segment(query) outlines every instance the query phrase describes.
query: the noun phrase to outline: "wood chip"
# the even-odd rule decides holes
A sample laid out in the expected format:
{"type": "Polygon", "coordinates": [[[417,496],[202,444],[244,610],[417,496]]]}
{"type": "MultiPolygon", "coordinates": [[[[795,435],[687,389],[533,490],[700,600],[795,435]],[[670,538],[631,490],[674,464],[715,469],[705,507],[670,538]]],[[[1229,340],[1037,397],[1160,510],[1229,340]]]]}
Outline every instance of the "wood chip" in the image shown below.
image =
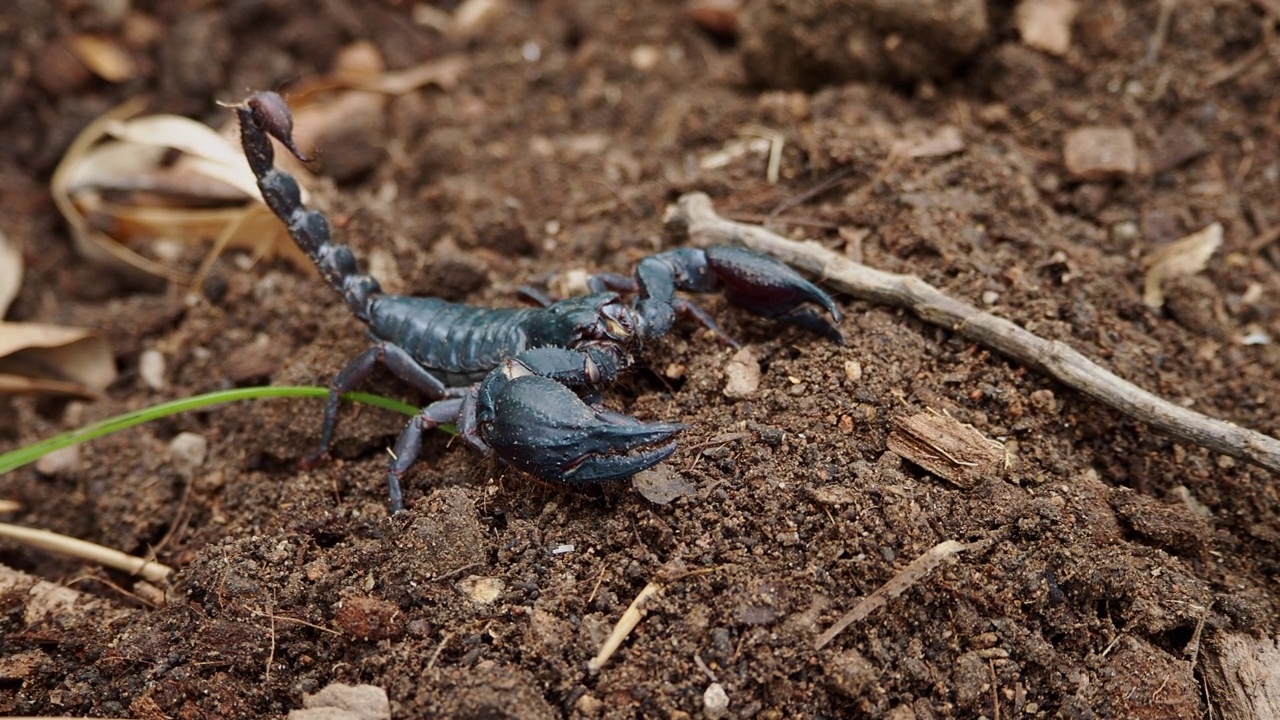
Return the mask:
{"type": "Polygon", "coordinates": [[[952,417],[934,412],[927,412],[908,417],[895,419],[895,427],[887,441],[888,449],[926,470],[962,488],[968,488],[997,473],[1004,459],[1004,452],[998,443],[986,437],[971,426],[960,423],[952,417]]]}
{"type": "Polygon", "coordinates": [[[1274,638],[1256,638],[1249,634],[1240,632],[1226,632],[1210,642],[1202,652],[1201,666],[1206,683],[1222,718],[1280,718],[1280,641],[1274,638]]]}

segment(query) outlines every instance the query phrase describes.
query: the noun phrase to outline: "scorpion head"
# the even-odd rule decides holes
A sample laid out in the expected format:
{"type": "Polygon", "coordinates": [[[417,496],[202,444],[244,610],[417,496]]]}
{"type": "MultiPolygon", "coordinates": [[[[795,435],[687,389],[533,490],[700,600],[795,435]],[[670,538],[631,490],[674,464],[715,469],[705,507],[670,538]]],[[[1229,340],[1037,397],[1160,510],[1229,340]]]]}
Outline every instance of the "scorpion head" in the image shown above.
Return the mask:
{"type": "Polygon", "coordinates": [[[635,313],[617,293],[604,292],[570,298],[551,304],[528,329],[530,347],[549,346],[576,348],[588,346],[607,347],[618,355],[631,355],[639,352],[642,339],[635,313]]]}

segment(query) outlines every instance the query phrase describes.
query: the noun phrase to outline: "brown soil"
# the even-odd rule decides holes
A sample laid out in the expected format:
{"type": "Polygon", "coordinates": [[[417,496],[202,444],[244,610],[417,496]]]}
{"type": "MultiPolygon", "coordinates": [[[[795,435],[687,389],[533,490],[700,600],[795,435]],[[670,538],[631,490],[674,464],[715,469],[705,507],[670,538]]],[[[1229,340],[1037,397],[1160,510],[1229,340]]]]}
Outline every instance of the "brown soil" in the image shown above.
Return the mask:
{"type": "MultiPolygon", "coordinates": [[[[713,298],[706,305],[759,359],[764,377],[748,400],[723,394],[731,351],[690,328],[677,331],[607,395],[609,405],[636,416],[691,424],[668,467],[696,488],[664,506],[648,502],[628,483],[576,490],[532,482],[437,436],[407,479],[408,512],[388,518],[382,471],[402,417],[365,408],[346,409],[331,462],[299,470],[318,433],[318,403],[269,400],[174,417],[87,444],[77,471],[49,478],[28,467],[0,479],[0,495],[23,503],[12,520],[146,555],[179,568],[162,597],[117,574],[4,543],[0,562],[98,599],[28,623],[25,592],[1,593],[0,714],[154,717],[281,717],[330,682],[369,683],[387,690],[395,717],[700,717],[713,676],[727,691],[730,717],[1202,717],[1220,702],[1203,679],[1204,656],[1224,634],[1274,635],[1280,627],[1280,486],[1272,474],[1173,440],[906,313],[843,300],[845,346],[745,316],[713,298]],[[893,420],[933,408],[1004,442],[1013,467],[962,490],[885,451],[893,420]],[[815,637],[937,542],[985,540],[985,549],[960,554],[816,652],[815,637]],[[619,653],[595,676],[585,666],[635,595],[654,580],[665,588],[619,653]],[[208,459],[193,473],[167,447],[184,430],[208,440],[208,459]]],[[[114,4],[18,2],[0,14],[0,53],[16,70],[0,80],[0,225],[24,247],[28,274],[9,318],[102,328],[112,340],[122,375],[101,403],[0,398],[0,451],[147,404],[240,384],[323,384],[363,346],[362,329],[322,283],[287,266],[223,260],[194,303],[177,288],[137,288],[77,259],[45,190],[53,164],[84,123],[127,97],[220,123],[222,102],[327,70],[339,48],[357,38],[374,39],[393,69],[454,52],[469,62],[458,87],[395,98],[380,135],[326,146],[343,178],[314,192],[362,259],[389,253],[400,290],[511,305],[518,285],[573,268],[622,271],[663,244],[661,212],[681,191],[706,190],[727,216],[758,220],[785,203],[777,228],[857,253],[871,266],[912,274],[1082,352],[1134,383],[1203,412],[1274,436],[1280,433],[1280,243],[1253,240],[1280,222],[1280,134],[1276,54],[1262,2],[1179,3],[1157,54],[1150,55],[1159,4],[1085,0],[1072,52],[1060,59],[1024,48],[999,2],[988,42],[946,78],[778,91],[753,86],[736,43],[711,38],[674,4],[516,3],[471,41],[448,40],[411,22],[409,3],[262,3],[142,3],[118,16],[114,4]],[[1225,224],[1225,243],[1201,275],[1172,284],[1164,311],[1141,304],[1143,254],[1215,221],[1225,224]],[[1085,125],[1129,127],[1144,159],[1136,173],[1106,181],[1075,181],[1060,161],[1064,132],[1085,125]],[[130,37],[142,75],[121,87],[93,79],[57,44],[78,31],[130,37]],[[709,170],[698,165],[754,124],[783,134],[780,181],[770,185],[758,152],[709,170]],[[965,151],[882,168],[895,142],[921,138],[950,123],[962,128],[965,151]],[[163,351],[171,387],[150,391],[137,374],[140,351],[163,351]],[[1271,344],[1243,345],[1247,333],[1266,332],[1271,344]],[[841,172],[843,183],[805,195],[841,172]]],[[[370,390],[407,398],[405,387],[382,375],[370,390]]]]}

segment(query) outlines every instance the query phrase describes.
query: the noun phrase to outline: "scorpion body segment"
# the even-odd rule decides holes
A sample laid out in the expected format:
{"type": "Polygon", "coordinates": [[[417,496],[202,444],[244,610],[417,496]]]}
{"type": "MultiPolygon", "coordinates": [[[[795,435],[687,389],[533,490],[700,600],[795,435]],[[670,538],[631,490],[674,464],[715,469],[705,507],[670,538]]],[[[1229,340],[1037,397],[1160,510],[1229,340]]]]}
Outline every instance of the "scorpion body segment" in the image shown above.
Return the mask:
{"type": "Polygon", "coordinates": [[[598,390],[629,369],[645,344],[668,333],[679,316],[690,316],[732,343],[708,314],[675,293],[722,292],[731,303],[762,316],[799,325],[839,340],[837,307],[826,293],[777,260],[738,248],[676,249],[642,259],[633,276],[602,274],[589,279],[591,294],[548,303],[544,308],[480,308],[437,299],[385,294],[376,279],[360,272],[351,248],[334,242],[324,215],[303,205],[296,179],[275,167],[272,137],[305,162],[292,139],[292,116],[284,100],[273,92],[259,92],[236,107],[243,148],[266,203],[366,327],[374,344],[340,371],[330,386],[318,450],[309,460],[325,455],[332,439],[340,395],[359,386],[379,362],[430,399],[397,438],[387,479],[393,513],[404,507],[400,480],[418,457],[423,434],[441,424],[454,423],[465,443],[518,469],[544,479],[573,483],[602,482],[630,475],[662,461],[675,450],[674,436],[686,427],[680,423],[643,422],[601,407],[598,390]],[[832,322],[808,306],[814,304],[830,315],[832,322]]]}

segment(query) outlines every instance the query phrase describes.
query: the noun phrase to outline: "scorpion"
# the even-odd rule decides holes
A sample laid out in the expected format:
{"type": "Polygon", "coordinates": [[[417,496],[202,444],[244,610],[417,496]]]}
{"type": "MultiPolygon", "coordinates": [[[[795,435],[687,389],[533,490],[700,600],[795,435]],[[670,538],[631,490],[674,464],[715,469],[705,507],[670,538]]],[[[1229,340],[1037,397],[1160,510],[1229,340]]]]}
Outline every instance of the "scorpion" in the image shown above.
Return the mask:
{"type": "Polygon", "coordinates": [[[778,260],[729,245],[674,249],[641,259],[631,276],[603,272],[588,279],[590,294],[554,301],[544,296],[541,307],[509,308],[475,307],[434,298],[383,293],[376,278],[360,272],[351,247],[335,243],[326,216],[303,205],[296,178],[275,167],[273,137],[302,162],[310,162],[294,143],[292,113],[280,94],[256,92],[234,107],[240,127],[242,146],[265,203],[367,329],[373,345],[349,362],[330,382],[317,450],[305,460],[308,464],[326,456],[333,438],[341,395],[360,386],[378,363],[429,399],[396,439],[386,479],[392,514],[405,507],[401,479],[418,458],[424,433],[450,423],[469,447],[540,479],[577,485],[621,479],[656,465],[676,450],[674,436],[687,427],[675,422],[643,422],[602,406],[599,390],[631,367],[646,344],[669,333],[679,315],[694,319],[729,344],[735,344],[705,311],[675,294],[722,292],[729,302],[755,314],[799,326],[842,342],[835,325],[842,315],[829,295],[778,260]]]}

